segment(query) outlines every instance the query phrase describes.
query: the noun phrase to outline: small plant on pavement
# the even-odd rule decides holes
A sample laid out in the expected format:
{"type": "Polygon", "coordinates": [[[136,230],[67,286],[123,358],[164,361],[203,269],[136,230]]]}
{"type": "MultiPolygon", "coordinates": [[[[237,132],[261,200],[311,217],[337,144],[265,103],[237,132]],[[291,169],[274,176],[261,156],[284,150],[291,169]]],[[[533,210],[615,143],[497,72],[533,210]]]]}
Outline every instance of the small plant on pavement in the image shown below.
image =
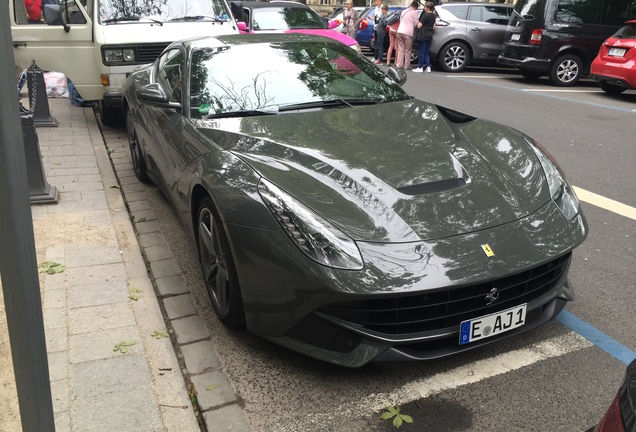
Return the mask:
{"type": "Polygon", "coordinates": [[[129,299],[132,300],[136,301],[142,296],[140,295],[143,291],[137,288],[133,288],[130,290],[130,294],[128,296],[129,299]]]}
{"type": "Polygon", "coordinates": [[[39,272],[44,273],[51,275],[58,273],[60,273],[64,271],[64,265],[51,261],[44,261],[38,265],[39,271],[39,272]]]}
{"type": "Polygon", "coordinates": [[[216,389],[219,385],[217,384],[212,384],[206,387],[206,391],[212,391],[216,389]]]}
{"type": "Polygon", "coordinates": [[[157,339],[166,338],[169,336],[167,331],[164,331],[154,330],[151,336],[155,337],[157,339]]]}
{"type": "Polygon", "coordinates": [[[119,351],[122,353],[127,353],[128,351],[128,347],[136,344],[136,341],[122,341],[114,347],[113,351],[119,351]]]}
{"type": "Polygon", "coordinates": [[[413,420],[411,416],[404,414],[400,413],[400,407],[387,407],[387,411],[382,414],[381,417],[384,421],[393,418],[393,425],[398,429],[404,422],[413,424],[413,420]]]}

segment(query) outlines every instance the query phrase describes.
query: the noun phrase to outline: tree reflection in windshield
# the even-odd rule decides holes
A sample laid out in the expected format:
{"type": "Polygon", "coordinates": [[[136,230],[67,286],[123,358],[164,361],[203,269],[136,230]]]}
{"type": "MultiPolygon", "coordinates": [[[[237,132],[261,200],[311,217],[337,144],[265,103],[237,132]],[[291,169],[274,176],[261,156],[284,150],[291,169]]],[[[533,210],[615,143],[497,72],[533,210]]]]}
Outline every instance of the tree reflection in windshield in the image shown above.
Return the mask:
{"type": "Polygon", "coordinates": [[[226,112],[252,110],[275,110],[282,106],[337,99],[362,101],[385,102],[402,100],[408,97],[401,89],[378,69],[345,45],[334,42],[297,41],[293,43],[281,42],[231,45],[220,50],[195,50],[192,61],[191,76],[192,105],[191,112],[196,119],[211,114],[220,114],[226,112]]]}
{"type": "Polygon", "coordinates": [[[209,17],[228,22],[230,14],[223,2],[219,0],[100,0],[99,6],[100,18],[100,22],[111,21],[111,22],[128,18],[131,19],[136,19],[148,17],[165,21],[194,16],[209,17]]]}

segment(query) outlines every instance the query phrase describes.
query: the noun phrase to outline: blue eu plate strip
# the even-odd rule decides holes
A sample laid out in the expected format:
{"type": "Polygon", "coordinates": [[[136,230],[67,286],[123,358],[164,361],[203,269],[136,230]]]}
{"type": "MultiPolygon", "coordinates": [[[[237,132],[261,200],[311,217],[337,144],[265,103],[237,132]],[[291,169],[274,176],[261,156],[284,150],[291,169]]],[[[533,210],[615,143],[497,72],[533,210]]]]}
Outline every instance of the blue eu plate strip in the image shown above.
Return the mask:
{"type": "Polygon", "coordinates": [[[627,365],[636,359],[636,353],[620,343],[574,315],[566,310],[562,310],[556,318],[556,320],[566,326],[606,352],[627,365]]]}

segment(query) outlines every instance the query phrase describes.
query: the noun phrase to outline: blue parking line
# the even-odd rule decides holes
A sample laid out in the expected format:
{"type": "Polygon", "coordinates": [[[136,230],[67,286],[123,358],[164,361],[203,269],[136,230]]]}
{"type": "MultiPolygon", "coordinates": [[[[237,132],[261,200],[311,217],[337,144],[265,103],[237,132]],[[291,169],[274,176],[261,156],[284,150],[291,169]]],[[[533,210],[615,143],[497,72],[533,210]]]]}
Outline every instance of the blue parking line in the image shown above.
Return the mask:
{"type": "Polygon", "coordinates": [[[574,315],[566,310],[562,310],[556,318],[557,321],[566,326],[609,354],[627,365],[636,359],[636,353],[594,327],[574,315]]]}

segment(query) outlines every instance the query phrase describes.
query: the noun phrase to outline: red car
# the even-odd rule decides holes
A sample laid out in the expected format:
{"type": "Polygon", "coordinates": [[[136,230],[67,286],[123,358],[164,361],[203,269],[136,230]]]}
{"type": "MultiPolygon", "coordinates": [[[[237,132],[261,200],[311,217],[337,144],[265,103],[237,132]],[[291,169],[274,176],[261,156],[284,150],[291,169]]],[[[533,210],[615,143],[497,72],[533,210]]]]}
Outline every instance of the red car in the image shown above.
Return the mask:
{"type": "Polygon", "coordinates": [[[615,398],[603,418],[597,426],[586,432],[636,432],[636,359],[627,368],[626,374],[623,382],[615,398]]]}
{"type": "Polygon", "coordinates": [[[591,75],[599,84],[602,90],[609,94],[619,94],[623,92],[627,89],[632,89],[636,88],[636,20],[626,21],[626,25],[619,30],[605,41],[601,47],[597,56],[591,66],[591,75]]]}

